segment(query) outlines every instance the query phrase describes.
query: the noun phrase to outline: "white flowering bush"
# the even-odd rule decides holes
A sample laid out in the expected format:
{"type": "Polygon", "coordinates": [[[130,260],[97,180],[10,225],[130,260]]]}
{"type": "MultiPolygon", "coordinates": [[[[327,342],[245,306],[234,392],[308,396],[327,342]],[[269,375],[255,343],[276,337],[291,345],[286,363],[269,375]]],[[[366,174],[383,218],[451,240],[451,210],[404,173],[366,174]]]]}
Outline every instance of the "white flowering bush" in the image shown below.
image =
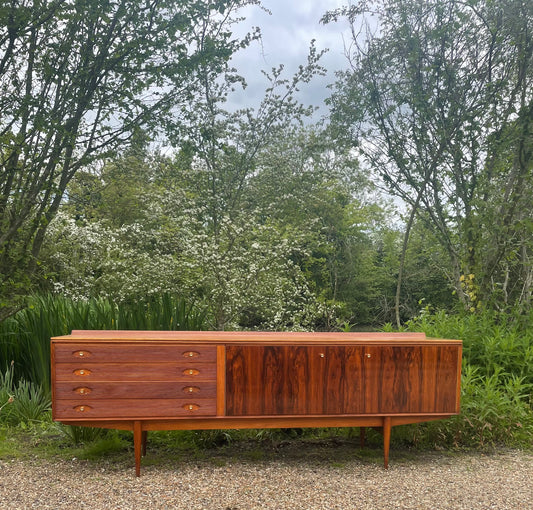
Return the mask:
{"type": "Polygon", "coordinates": [[[48,280],[53,290],[73,299],[87,299],[91,297],[108,297],[121,301],[133,296],[156,294],[179,291],[180,281],[176,257],[165,251],[155,232],[145,231],[138,223],[113,229],[100,222],[80,224],[61,212],[54,220],[50,226],[43,258],[48,280]]]}
{"type": "Polygon", "coordinates": [[[87,299],[91,297],[106,297],[120,302],[132,298],[168,292],[206,303],[214,319],[210,327],[218,329],[258,328],[263,329],[311,329],[318,318],[332,311],[317,301],[300,267],[295,261],[309,255],[305,247],[305,236],[295,231],[288,231],[271,224],[262,224],[249,214],[232,219],[226,216],[220,219],[217,234],[213,234],[200,209],[182,207],[170,221],[167,214],[167,226],[158,230],[146,229],[137,223],[113,229],[101,222],[79,224],[65,214],[59,214],[50,226],[45,252],[44,266],[48,274],[48,279],[53,291],[74,299],[87,299]]]}
{"type": "Polygon", "coordinates": [[[183,266],[189,274],[189,279],[196,281],[196,290],[210,303],[215,319],[214,327],[221,329],[244,327],[267,329],[310,329],[321,311],[300,268],[292,259],[306,255],[303,241],[297,232],[284,232],[272,225],[259,223],[249,214],[231,221],[227,216],[220,219],[218,236],[209,235],[199,227],[191,236],[183,254],[183,266]]]}

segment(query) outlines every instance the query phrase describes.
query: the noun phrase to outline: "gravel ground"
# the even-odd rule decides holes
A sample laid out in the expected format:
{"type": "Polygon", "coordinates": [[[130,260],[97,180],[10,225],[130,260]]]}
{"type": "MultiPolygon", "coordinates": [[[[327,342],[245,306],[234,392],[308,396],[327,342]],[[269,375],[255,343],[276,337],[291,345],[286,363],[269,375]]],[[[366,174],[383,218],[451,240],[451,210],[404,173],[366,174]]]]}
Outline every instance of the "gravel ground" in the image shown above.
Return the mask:
{"type": "Polygon", "coordinates": [[[133,462],[62,460],[0,460],[0,509],[185,509],[189,510],[318,509],[408,509],[533,510],[533,452],[509,450],[485,454],[480,453],[418,452],[405,454],[392,452],[390,468],[384,471],[376,451],[369,457],[343,456],[340,461],[306,454],[305,447],[296,446],[295,450],[256,459],[234,453],[222,457],[207,455],[200,459],[170,458],[164,461],[147,458],[139,479],[134,476],[133,462]]]}

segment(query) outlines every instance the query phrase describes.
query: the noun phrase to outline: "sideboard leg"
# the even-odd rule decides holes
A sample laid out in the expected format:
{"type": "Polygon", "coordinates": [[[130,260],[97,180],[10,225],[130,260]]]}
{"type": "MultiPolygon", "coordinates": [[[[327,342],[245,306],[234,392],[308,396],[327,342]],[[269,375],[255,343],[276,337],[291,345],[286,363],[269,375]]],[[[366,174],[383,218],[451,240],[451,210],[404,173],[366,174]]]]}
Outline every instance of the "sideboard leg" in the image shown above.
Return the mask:
{"type": "Polygon", "coordinates": [[[142,455],[143,457],[146,456],[147,446],[147,439],[148,431],[144,430],[142,432],[142,455]]]}
{"type": "Polygon", "coordinates": [[[141,460],[143,435],[142,426],[142,421],[135,421],[133,427],[134,442],[135,462],[135,468],[136,476],[139,477],[140,475],[141,460]]]}
{"type": "Polygon", "coordinates": [[[383,426],[384,448],[384,465],[385,469],[388,469],[389,457],[390,442],[391,430],[391,417],[384,417],[383,422],[383,426]]]}
{"type": "Polygon", "coordinates": [[[365,445],[365,439],[366,431],[365,427],[360,427],[360,448],[363,449],[365,445]]]}

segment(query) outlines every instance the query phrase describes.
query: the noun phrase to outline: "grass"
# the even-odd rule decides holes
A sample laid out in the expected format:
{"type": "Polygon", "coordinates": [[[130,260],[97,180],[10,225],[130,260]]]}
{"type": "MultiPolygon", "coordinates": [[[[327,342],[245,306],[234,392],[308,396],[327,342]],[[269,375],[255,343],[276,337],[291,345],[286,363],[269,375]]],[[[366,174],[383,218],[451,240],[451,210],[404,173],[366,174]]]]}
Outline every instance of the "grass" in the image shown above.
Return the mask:
{"type": "MultiPolygon", "coordinates": [[[[281,459],[286,462],[302,462],[323,463],[340,468],[354,457],[368,463],[382,463],[382,440],[378,433],[370,434],[368,446],[360,451],[358,439],[351,438],[348,429],[331,429],[328,436],[324,430],[319,433],[320,437],[314,437],[311,429],[298,438],[288,438],[278,431],[277,439],[267,440],[253,436],[255,431],[232,431],[233,442],[220,445],[200,443],[191,438],[193,431],[156,431],[149,434],[147,455],[143,460],[143,465],[172,465],[188,460],[207,462],[219,467],[237,461],[255,463],[269,462],[281,459]]],[[[68,461],[75,459],[96,463],[110,463],[129,468],[134,466],[132,432],[111,430],[98,437],[74,445],[64,427],[48,421],[30,426],[24,424],[15,426],[0,424],[0,459],[43,460],[59,459],[68,461]]]]}

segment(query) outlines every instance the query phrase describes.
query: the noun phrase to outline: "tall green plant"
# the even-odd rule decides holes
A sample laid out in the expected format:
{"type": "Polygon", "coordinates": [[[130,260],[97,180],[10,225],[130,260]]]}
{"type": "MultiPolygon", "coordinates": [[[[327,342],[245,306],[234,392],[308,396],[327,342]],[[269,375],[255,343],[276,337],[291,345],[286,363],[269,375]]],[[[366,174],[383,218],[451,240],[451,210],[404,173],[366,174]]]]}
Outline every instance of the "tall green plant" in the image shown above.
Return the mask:
{"type": "Polygon", "coordinates": [[[524,379],[525,384],[533,384],[533,313],[522,315],[518,313],[501,313],[489,311],[484,311],[477,313],[463,313],[449,314],[443,311],[439,311],[433,314],[425,312],[414,319],[406,323],[405,328],[412,331],[424,331],[429,337],[456,338],[463,340],[463,357],[467,364],[478,368],[483,376],[489,377],[498,373],[503,373],[524,379]]]}
{"type": "Polygon", "coordinates": [[[118,304],[106,299],[94,299],[86,301],[75,301],[59,296],[50,295],[34,297],[31,301],[30,306],[0,324],[0,370],[6,369],[9,362],[14,359],[14,380],[24,379],[42,386],[44,393],[50,393],[50,337],[64,335],[75,329],[140,329],[157,330],[204,330],[208,311],[178,297],[165,294],[127,303],[118,304]]]}

